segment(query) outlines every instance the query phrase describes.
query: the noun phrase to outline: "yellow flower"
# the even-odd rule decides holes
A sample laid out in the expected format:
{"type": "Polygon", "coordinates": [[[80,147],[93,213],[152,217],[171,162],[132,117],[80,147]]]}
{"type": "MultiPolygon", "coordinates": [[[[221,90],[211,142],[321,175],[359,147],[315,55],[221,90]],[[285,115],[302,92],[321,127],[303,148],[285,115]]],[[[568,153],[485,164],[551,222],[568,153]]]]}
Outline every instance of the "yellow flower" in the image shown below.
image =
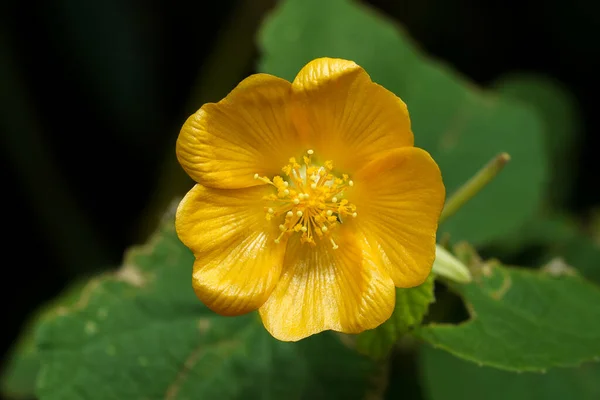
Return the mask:
{"type": "Polygon", "coordinates": [[[353,62],[339,59],[321,58],[308,63],[291,82],[266,74],[253,75],[244,80],[220,102],[205,104],[184,123],[177,142],[178,161],[197,183],[179,204],[176,217],[176,227],[180,240],[194,252],[193,285],[196,294],[209,308],[222,315],[240,315],[257,309],[267,330],[279,340],[294,341],[324,330],[357,333],[376,327],[389,318],[395,305],[395,287],[411,287],[421,284],[429,274],[435,255],[435,236],[445,192],[438,166],[426,151],[415,148],[406,105],[394,94],[373,82],[365,71],[353,62]]]}

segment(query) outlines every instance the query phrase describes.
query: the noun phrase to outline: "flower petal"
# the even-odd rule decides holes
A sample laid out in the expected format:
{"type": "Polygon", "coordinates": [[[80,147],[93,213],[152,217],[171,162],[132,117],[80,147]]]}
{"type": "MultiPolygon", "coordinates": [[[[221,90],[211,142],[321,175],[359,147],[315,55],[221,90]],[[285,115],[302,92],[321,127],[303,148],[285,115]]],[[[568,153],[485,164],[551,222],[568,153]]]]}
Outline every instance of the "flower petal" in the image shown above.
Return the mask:
{"type": "Polygon", "coordinates": [[[211,310],[224,315],[238,315],[257,309],[266,301],[280,276],[285,249],[285,243],[277,245],[273,242],[279,233],[276,224],[266,221],[263,209],[263,196],[271,191],[271,187],[258,187],[234,190],[224,190],[208,188],[196,184],[179,205],[176,216],[176,230],[181,241],[192,250],[196,258],[193,273],[193,287],[196,294],[211,310]]]}
{"type": "Polygon", "coordinates": [[[378,326],[390,317],[395,304],[395,290],[393,282],[387,273],[374,262],[367,251],[367,244],[358,242],[354,237],[347,234],[336,239],[339,247],[336,251],[328,244],[321,242],[315,247],[301,243],[297,237],[290,238],[286,252],[282,274],[279,282],[267,301],[259,310],[260,315],[267,330],[277,339],[287,341],[295,341],[328,329],[349,333],[357,333],[378,326]]]}
{"type": "Polygon", "coordinates": [[[413,145],[414,140],[410,125],[409,115],[405,103],[393,93],[372,81],[368,74],[360,67],[353,62],[340,59],[320,58],[310,62],[299,72],[292,84],[293,99],[292,118],[297,129],[310,148],[325,159],[333,160],[338,169],[351,172],[376,157],[382,152],[395,148],[413,145]]]}
{"type": "Polygon", "coordinates": [[[204,105],[184,123],[178,138],[176,149],[178,160],[185,170],[196,182],[209,187],[234,189],[253,186],[262,183],[253,179],[254,174],[272,176],[279,173],[289,158],[299,152],[298,137],[288,116],[287,108],[291,90],[289,81],[265,74],[256,74],[245,79],[226,97],[218,103],[209,103],[204,105]]]}
{"type": "Polygon", "coordinates": [[[351,222],[381,256],[381,261],[387,268],[397,287],[412,287],[421,284],[429,274],[435,257],[436,237],[438,221],[445,200],[445,190],[439,168],[427,152],[418,148],[409,147],[393,150],[364,167],[354,177],[354,190],[348,193],[349,200],[356,205],[358,217],[351,222]]]}

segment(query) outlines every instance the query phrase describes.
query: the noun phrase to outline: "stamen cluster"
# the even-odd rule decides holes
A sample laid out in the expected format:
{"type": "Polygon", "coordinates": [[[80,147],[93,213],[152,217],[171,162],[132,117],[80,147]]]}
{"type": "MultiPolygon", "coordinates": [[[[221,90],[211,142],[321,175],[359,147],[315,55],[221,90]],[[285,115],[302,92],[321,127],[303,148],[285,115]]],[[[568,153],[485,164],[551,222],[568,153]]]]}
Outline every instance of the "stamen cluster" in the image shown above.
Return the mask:
{"type": "Polygon", "coordinates": [[[328,160],[321,165],[313,164],[313,150],[308,150],[303,159],[303,166],[293,157],[289,159],[289,163],[282,168],[285,177],[276,176],[272,179],[255,174],[254,178],[274,186],[277,192],[263,198],[269,202],[269,206],[265,207],[266,219],[282,222],[279,226],[281,233],[274,241],[279,244],[284,236],[296,233],[301,234],[301,242],[316,245],[316,239],[324,239],[329,241],[336,250],[338,247],[331,234],[343,222],[346,217],[357,217],[356,207],[344,198],[344,190],[355,185],[347,174],[342,174],[340,178],[332,173],[334,166],[332,161],[328,160]]]}

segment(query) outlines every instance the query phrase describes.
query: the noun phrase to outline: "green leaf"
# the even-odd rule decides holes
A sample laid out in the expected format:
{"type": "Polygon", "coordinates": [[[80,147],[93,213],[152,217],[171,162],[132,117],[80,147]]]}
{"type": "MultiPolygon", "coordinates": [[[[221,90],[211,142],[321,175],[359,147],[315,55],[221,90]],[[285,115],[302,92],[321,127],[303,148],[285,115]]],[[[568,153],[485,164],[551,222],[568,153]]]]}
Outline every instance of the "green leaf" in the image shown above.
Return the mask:
{"type": "Polygon", "coordinates": [[[433,324],[422,327],[417,333],[424,340],[457,356],[479,364],[515,371],[542,371],[551,367],[564,366],[577,366],[583,362],[600,358],[600,309],[595,305],[600,304],[600,288],[577,276],[556,274],[505,267],[488,262],[481,267],[482,275],[471,284],[453,287],[464,298],[472,319],[459,325],[433,324]]]}
{"type": "Polygon", "coordinates": [[[514,253],[527,246],[548,246],[569,241],[576,229],[575,224],[571,217],[555,214],[557,215],[539,215],[529,221],[513,235],[508,237],[495,247],[493,249],[492,253],[496,255],[504,253],[514,253]]]}
{"type": "Polygon", "coordinates": [[[600,283],[600,246],[593,241],[593,239],[574,229],[571,237],[567,240],[563,242],[554,244],[550,250],[550,254],[563,258],[567,264],[571,265],[579,271],[586,277],[596,282],[600,283]]]}
{"type": "Polygon", "coordinates": [[[537,373],[523,373],[519,374],[486,367],[480,367],[476,365],[459,359],[445,352],[424,345],[420,353],[420,365],[421,385],[424,390],[426,400],[478,400],[482,399],[491,400],[563,400],[567,399],[588,400],[596,400],[600,398],[600,363],[591,363],[585,364],[578,368],[554,368],[543,374],[537,373]]]}
{"type": "Polygon", "coordinates": [[[585,277],[600,284],[600,247],[592,238],[587,236],[573,219],[562,215],[551,215],[549,216],[542,216],[529,222],[512,237],[503,242],[499,248],[493,248],[490,252],[497,255],[507,251],[514,251],[525,246],[544,246],[544,253],[539,260],[539,264],[549,263],[556,259],[560,259],[577,270],[585,277]]]}
{"type": "Polygon", "coordinates": [[[34,398],[35,386],[35,382],[39,369],[39,360],[36,353],[32,334],[30,332],[26,337],[22,338],[11,351],[3,368],[1,384],[2,390],[2,394],[5,398],[16,399],[25,399],[34,398]]]}
{"type": "Polygon", "coordinates": [[[387,356],[395,343],[406,333],[412,328],[420,324],[427,312],[430,304],[434,301],[434,278],[431,274],[426,281],[421,285],[417,287],[405,289],[400,288],[396,289],[396,305],[393,313],[390,319],[375,329],[363,332],[358,336],[356,344],[359,351],[375,358],[381,358],[387,356]]]}
{"type": "Polygon", "coordinates": [[[193,293],[190,282],[193,257],[177,238],[171,219],[150,243],[129,253],[121,270],[115,274],[92,281],[78,306],[69,312],[43,324],[38,331],[37,340],[42,362],[37,393],[41,400],[99,399],[199,399],[308,398],[359,398],[364,396],[373,364],[341,343],[336,335],[327,332],[296,343],[279,342],[268,334],[255,313],[239,317],[221,317],[206,309],[193,293]]]}
{"type": "Polygon", "coordinates": [[[558,82],[548,77],[525,73],[514,73],[503,76],[494,83],[494,87],[501,93],[533,108],[543,121],[544,127],[546,147],[550,157],[551,182],[548,186],[550,202],[555,206],[565,202],[573,187],[573,167],[576,163],[576,157],[582,129],[581,120],[576,100],[570,92],[558,82]]]}
{"type": "Polygon", "coordinates": [[[53,301],[37,310],[25,325],[18,340],[9,353],[4,362],[2,367],[1,388],[1,393],[5,398],[18,399],[27,399],[35,397],[35,383],[40,367],[40,362],[38,354],[36,350],[34,337],[35,327],[42,322],[62,312],[69,306],[73,305],[80,296],[83,286],[83,282],[78,281],[71,285],[66,291],[53,301]]]}
{"type": "Polygon", "coordinates": [[[541,122],[535,111],[510,97],[483,91],[444,65],[427,57],[408,39],[407,35],[387,20],[369,9],[349,0],[286,0],[272,13],[262,29],[259,39],[263,55],[258,69],[291,80],[304,64],[317,57],[339,57],[353,60],[366,69],[374,81],[394,92],[407,103],[411,116],[416,145],[429,151],[440,166],[448,194],[452,193],[498,153],[506,151],[511,155],[511,162],[496,179],[462,209],[440,227],[440,232],[448,231],[454,240],[466,240],[477,245],[485,244],[512,233],[533,215],[541,202],[546,180],[546,156],[541,122]]]}

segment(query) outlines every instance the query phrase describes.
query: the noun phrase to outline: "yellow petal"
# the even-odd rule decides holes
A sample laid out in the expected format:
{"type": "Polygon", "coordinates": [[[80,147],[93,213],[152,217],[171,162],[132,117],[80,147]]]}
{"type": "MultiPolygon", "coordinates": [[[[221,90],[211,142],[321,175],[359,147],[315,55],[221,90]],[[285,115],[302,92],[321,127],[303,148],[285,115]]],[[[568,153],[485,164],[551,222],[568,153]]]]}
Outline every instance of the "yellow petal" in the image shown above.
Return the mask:
{"type": "Polygon", "coordinates": [[[409,115],[405,103],[390,91],[372,81],[368,74],[360,67],[353,62],[339,59],[321,58],[308,63],[298,74],[292,84],[293,100],[292,116],[297,129],[310,148],[325,159],[334,161],[336,168],[346,171],[355,171],[358,167],[375,158],[382,152],[395,148],[413,145],[414,140],[410,125],[409,115]]]}
{"type": "Polygon", "coordinates": [[[349,333],[358,333],[378,326],[389,318],[393,310],[395,302],[395,290],[393,282],[387,273],[373,261],[368,252],[366,243],[360,243],[352,236],[346,234],[336,238],[339,248],[335,251],[330,244],[322,242],[315,247],[300,243],[298,237],[292,236],[288,243],[282,274],[279,282],[267,301],[259,310],[261,317],[266,328],[275,338],[285,341],[295,341],[325,330],[332,330],[349,333]]]}
{"type": "Polygon", "coordinates": [[[224,315],[238,315],[257,309],[266,301],[280,276],[285,249],[285,243],[277,245],[273,241],[279,234],[276,224],[269,223],[265,218],[262,196],[270,192],[270,187],[263,186],[244,189],[232,190],[214,189],[196,185],[185,197],[179,205],[176,216],[176,230],[181,241],[192,250],[196,258],[193,273],[193,287],[196,294],[211,310],[224,315]]]}
{"type": "Polygon", "coordinates": [[[253,179],[254,174],[272,176],[278,174],[289,158],[299,152],[298,139],[286,109],[291,90],[289,81],[265,74],[257,74],[249,77],[240,83],[229,95],[218,103],[209,103],[204,105],[184,123],[178,138],[176,149],[178,160],[188,174],[197,182],[205,186],[219,188],[240,188],[253,186],[262,183],[253,179]]]}
{"type": "Polygon", "coordinates": [[[354,176],[354,190],[349,193],[349,200],[356,205],[358,217],[349,222],[364,235],[371,244],[374,251],[380,254],[382,263],[386,266],[397,287],[412,287],[421,284],[429,274],[435,257],[436,233],[439,218],[445,198],[445,190],[439,168],[435,162],[425,150],[408,147],[394,150],[367,165],[354,176]]]}

